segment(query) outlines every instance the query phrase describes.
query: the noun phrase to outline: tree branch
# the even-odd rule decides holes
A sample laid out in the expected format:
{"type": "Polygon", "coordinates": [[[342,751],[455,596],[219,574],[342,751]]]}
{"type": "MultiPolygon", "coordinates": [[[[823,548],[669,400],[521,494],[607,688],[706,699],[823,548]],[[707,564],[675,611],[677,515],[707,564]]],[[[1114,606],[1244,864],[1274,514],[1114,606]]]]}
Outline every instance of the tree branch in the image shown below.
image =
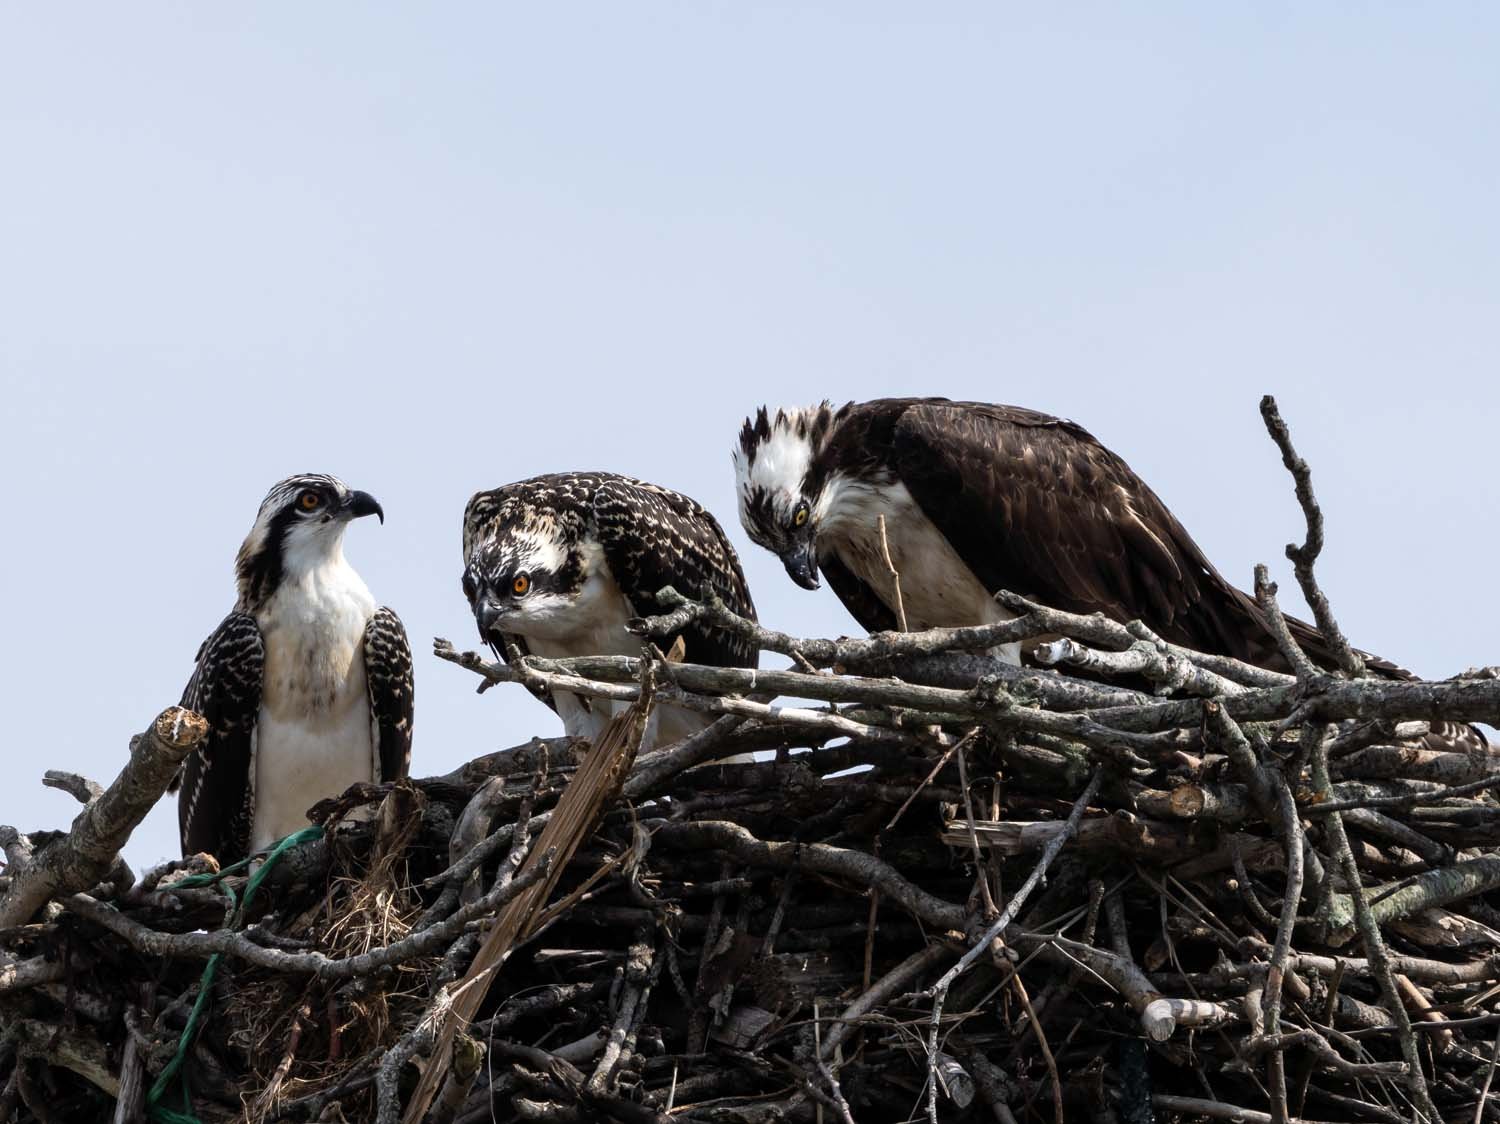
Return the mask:
{"type": "Polygon", "coordinates": [[[162,712],[146,731],[132,740],[130,760],[108,789],[80,812],[67,836],[48,845],[19,870],[12,870],[10,887],[0,901],[0,928],[22,924],[49,899],[92,887],[107,875],[122,845],[164,792],[188,753],[193,751],[208,731],[202,717],[176,706],[162,712]]]}

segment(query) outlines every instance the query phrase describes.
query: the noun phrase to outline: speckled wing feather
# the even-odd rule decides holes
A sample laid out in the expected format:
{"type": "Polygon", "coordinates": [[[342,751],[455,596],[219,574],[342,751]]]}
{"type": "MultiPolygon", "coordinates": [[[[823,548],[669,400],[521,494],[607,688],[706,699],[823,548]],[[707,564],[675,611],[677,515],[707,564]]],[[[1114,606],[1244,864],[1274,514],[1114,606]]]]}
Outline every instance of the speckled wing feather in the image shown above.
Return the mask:
{"type": "Polygon", "coordinates": [[[179,801],[179,829],[184,857],[203,851],[214,855],[225,866],[246,856],[253,814],[252,776],[256,727],[261,697],[264,651],[262,637],[253,617],[236,611],[225,618],[199,649],[195,669],[180,704],[202,715],[208,721],[208,734],[200,746],[184,763],[179,801]]]}
{"type": "Polygon", "coordinates": [[[379,780],[389,782],[408,776],[413,726],[414,687],[412,658],[406,631],[397,614],[389,607],[380,607],[368,623],[362,640],[371,716],[372,735],[377,751],[379,780]]]}
{"type": "MultiPolygon", "coordinates": [[[[654,598],[659,589],[669,585],[685,596],[697,599],[712,591],[736,614],[755,621],[755,608],[737,556],[714,516],[690,498],[665,488],[622,477],[603,478],[593,497],[594,519],[604,553],[617,583],[639,616],[661,611],[654,598]]],[[[721,666],[757,667],[759,650],[745,639],[719,631],[690,626],[683,633],[686,661],[721,666]]],[[[664,650],[675,641],[670,636],[661,642],[664,650]]]]}

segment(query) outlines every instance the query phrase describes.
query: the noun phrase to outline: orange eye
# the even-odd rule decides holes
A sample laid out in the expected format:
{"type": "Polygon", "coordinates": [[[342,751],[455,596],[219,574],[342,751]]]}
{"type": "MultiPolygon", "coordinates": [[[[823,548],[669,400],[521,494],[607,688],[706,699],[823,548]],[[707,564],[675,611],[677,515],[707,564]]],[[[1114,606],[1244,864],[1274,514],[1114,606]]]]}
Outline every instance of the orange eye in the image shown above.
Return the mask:
{"type": "Polygon", "coordinates": [[[513,579],[512,586],[513,593],[518,596],[525,595],[528,591],[531,583],[528,575],[524,574],[519,574],[513,579]]]}
{"type": "Polygon", "coordinates": [[[315,509],[321,504],[322,500],[321,496],[315,491],[309,490],[303,492],[298,501],[303,510],[311,511],[315,509]]]}

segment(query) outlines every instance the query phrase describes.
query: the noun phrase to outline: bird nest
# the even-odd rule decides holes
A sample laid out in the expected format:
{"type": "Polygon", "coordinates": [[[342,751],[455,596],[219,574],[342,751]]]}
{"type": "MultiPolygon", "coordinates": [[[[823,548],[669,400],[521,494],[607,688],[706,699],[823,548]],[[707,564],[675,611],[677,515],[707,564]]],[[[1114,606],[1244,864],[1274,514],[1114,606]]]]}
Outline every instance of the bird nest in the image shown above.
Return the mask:
{"type": "MultiPolygon", "coordinates": [[[[330,987],[311,976],[252,966],[229,965],[223,990],[224,1051],[244,1060],[240,1095],[246,1119],[254,1124],[272,1117],[278,1107],[336,1087],[391,1047],[404,1027],[420,1017],[427,1004],[427,986],[440,958],[428,955],[398,962],[374,986],[330,987]]],[[[334,845],[324,889],[303,910],[276,927],[283,948],[316,951],[331,960],[346,960],[383,949],[409,936],[423,909],[419,888],[412,883],[409,870],[413,841],[422,828],[420,800],[404,788],[381,808],[392,817],[373,848],[334,845]]],[[[356,1113],[371,1107],[352,1095],[347,1107],[356,1113]]]]}
{"type": "MultiPolygon", "coordinates": [[[[630,703],[595,745],[544,739],[480,758],[447,776],[358,788],[313,810],[327,831],[282,853],[243,914],[227,905],[243,874],[204,884],[193,860],[138,878],[111,857],[202,731],[192,716],[169,710],[135,745],[131,763],[108,791],[57,776],[91,806],[66,835],[0,831],[8,861],[0,920],[0,1118],[39,1122],[110,1119],[645,1122],[1199,1120],[1445,1121],[1495,1118],[1487,1093],[1500,1051],[1499,754],[1467,724],[1500,722],[1500,681],[1489,671],[1437,682],[1366,679],[1345,645],[1335,671],[1302,660],[1265,581],[1256,590],[1295,676],[1176,648],[1136,627],[1062,613],[1001,594],[1014,620],[978,628],[833,640],[790,637],[664,590],[661,617],[641,621],[643,655],[501,664],[438,643],[438,655],[492,684],[556,688],[630,703]],[[678,664],[649,646],[692,621],[738,632],[791,666],[762,671],[678,664]],[[712,724],[685,742],[641,753],[648,709],[665,704],[706,712],[712,724]],[[988,658],[994,646],[1044,634],[1071,637],[1036,649],[1037,667],[1013,668],[988,658]]],[[[1309,551],[1298,574],[1315,597],[1309,551]]]]}

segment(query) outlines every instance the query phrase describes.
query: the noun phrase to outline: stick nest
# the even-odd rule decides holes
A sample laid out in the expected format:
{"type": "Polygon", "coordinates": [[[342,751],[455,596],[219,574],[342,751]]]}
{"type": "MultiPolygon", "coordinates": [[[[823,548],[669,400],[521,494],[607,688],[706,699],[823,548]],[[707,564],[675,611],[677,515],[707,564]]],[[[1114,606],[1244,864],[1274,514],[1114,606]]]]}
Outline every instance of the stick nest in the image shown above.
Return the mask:
{"type": "MultiPolygon", "coordinates": [[[[769,1122],[782,1121],[1470,1121],[1500,1116],[1489,1098],[1500,1036],[1500,757],[1471,724],[1500,721],[1500,680],[1486,670],[1438,682],[1366,677],[1354,652],[1321,669],[1294,650],[1267,581],[1257,597],[1295,675],[1172,647],[1138,626],[1070,615],[1000,594],[1015,620],[979,628],[837,640],[788,637],[663,590],[662,616],[641,621],[643,656],[500,664],[439,644],[437,654],[483,679],[624,702],[631,728],[601,749],[554,738],[487,755],[444,777],[357,788],[313,811],[328,833],[284,854],[241,927],[228,932],[223,889],[177,886],[192,861],[136,879],[121,863],[99,885],[59,885],[33,917],[0,934],[0,1121],[142,1120],[148,1090],[182,1041],[208,956],[222,957],[183,1075],[152,1111],[189,1109],[199,1120],[769,1122]],[[676,663],[652,647],[690,623],[739,631],[791,666],[751,672],[676,663]],[[712,723],[688,741],[636,755],[645,711],[654,704],[700,710],[712,723]],[[1033,646],[1031,668],[1010,668],[988,658],[995,645],[1043,635],[1071,639],[1033,646]],[[618,753],[619,768],[590,771],[588,753],[618,753]]],[[[13,885],[66,838],[2,830],[13,885]]],[[[1314,535],[1293,557],[1310,602],[1328,612],[1312,581],[1314,535]]],[[[1316,503],[1297,477],[1311,529],[1316,503]]]]}

